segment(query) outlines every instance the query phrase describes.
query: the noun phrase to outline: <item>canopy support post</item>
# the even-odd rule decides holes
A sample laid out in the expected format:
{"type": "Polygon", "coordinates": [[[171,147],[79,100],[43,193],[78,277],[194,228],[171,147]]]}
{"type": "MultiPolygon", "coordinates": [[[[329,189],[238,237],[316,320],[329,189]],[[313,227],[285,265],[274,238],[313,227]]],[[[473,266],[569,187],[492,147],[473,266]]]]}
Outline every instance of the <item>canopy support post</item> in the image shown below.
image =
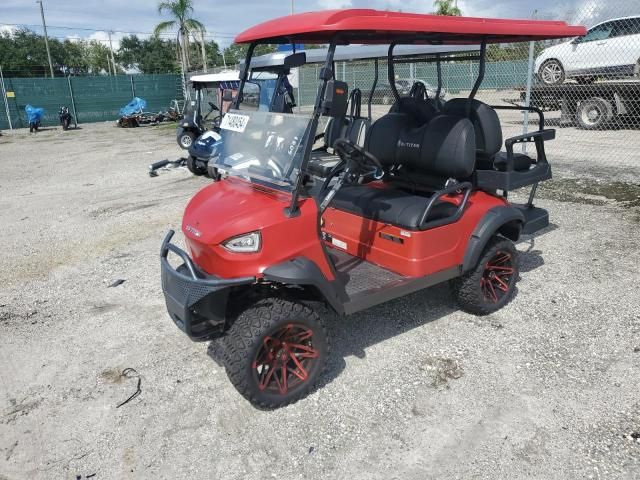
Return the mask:
{"type": "Polygon", "coordinates": [[[479,71],[478,76],[470,93],[469,97],[467,101],[466,112],[466,116],[470,118],[471,106],[472,102],[484,78],[485,71],[486,55],[486,38],[484,38],[481,43],[480,48],[479,71]]]}

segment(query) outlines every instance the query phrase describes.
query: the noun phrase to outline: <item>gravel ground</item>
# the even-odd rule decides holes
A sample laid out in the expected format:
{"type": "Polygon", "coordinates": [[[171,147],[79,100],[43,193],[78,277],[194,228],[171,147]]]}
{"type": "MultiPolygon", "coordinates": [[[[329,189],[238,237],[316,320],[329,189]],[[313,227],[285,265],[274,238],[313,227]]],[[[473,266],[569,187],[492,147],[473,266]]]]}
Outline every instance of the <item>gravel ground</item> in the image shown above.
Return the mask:
{"type": "Polygon", "coordinates": [[[537,238],[525,238],[520,244],[522,271],[516,300],[497,313],[481,319],[458,311],[446,286],[438,286],[344,319],[332,319],[333,355],[320,389],[294,405],[272,412],[256,410],[235,391],[207,345],[190,342],[166,316],[159,280],[158,248],[166,229],[178,227],[185,202],[208,181],[179,168],[148,178],[145,167],[153,161],[180,156],[171,128],[159,127],[123,130],[107,125],[88,125],[77,131],[48,130],[32,136],[23,132],[0,136],[0,222],[5,252],[0,262],[3,281],[0,296],[0,479],[243,478],[415,479],[524,478],[640,478],[640,295],[639,186],[609,169],[580,165],[558,159],[558,178],[541,189],[540,205],[550,210],[553,225],[537,238]],[[120,408],[115,407],[136,390],[136,378],[119,376],[124,368],[134,368],[141,376],[141,394],[120,408]],[[117,278],[126,282],[109,288],[117,278]]]}

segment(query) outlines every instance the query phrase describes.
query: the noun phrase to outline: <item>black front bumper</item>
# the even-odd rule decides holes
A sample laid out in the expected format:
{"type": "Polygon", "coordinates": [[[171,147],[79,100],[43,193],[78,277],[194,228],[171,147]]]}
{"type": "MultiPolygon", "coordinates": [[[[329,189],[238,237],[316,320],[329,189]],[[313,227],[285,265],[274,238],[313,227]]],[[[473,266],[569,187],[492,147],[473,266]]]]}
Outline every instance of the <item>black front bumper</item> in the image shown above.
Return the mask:
{"type": "Polygon", "coordinates": [[[256,281],[256,277],[248,277],[229,279],[224,279],[203,273],[193,262],[186,252],[170,242],[175,232],[170,230],[163,241],[161,249],[161,269],[162,287],[168,312],[175,324],[194,341],[203,341],[220,334],[224,331],[226,306],[231,287],[250,284],[256,281]],[[182,259],[184,263],[177,268],[172,267],[168,261],[167,256],[170,250],[182,259]]]}

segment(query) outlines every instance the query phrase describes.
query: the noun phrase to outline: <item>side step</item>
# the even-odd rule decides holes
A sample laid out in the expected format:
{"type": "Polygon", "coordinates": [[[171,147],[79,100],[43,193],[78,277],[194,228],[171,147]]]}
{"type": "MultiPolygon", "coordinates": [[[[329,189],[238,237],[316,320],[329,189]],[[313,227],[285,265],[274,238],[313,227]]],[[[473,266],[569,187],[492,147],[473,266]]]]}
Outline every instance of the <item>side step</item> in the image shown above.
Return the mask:
{"type": "Polygon", "coordinates": [[[522,233],[525,234],[533,234],[549,226],[549,216],[548,211],[542,208],[531,206],[526,204],[522,205],[514,204],[515,207],[521,210],[525,218],[522,233]]]}

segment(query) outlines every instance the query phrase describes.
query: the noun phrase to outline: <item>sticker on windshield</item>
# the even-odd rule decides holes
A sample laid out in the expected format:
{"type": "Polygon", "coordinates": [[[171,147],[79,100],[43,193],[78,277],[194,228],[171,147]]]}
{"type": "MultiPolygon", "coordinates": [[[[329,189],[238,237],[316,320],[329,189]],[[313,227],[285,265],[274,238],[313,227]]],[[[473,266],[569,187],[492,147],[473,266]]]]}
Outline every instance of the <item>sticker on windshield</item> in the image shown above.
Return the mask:
{"type": "Polygon", "coordinates": [[[247,125],[250,118],[248,115],[244,115],[233,113],[226,113],[223,118],[220,127],[222,129],[243,133],[247,125]]]}

